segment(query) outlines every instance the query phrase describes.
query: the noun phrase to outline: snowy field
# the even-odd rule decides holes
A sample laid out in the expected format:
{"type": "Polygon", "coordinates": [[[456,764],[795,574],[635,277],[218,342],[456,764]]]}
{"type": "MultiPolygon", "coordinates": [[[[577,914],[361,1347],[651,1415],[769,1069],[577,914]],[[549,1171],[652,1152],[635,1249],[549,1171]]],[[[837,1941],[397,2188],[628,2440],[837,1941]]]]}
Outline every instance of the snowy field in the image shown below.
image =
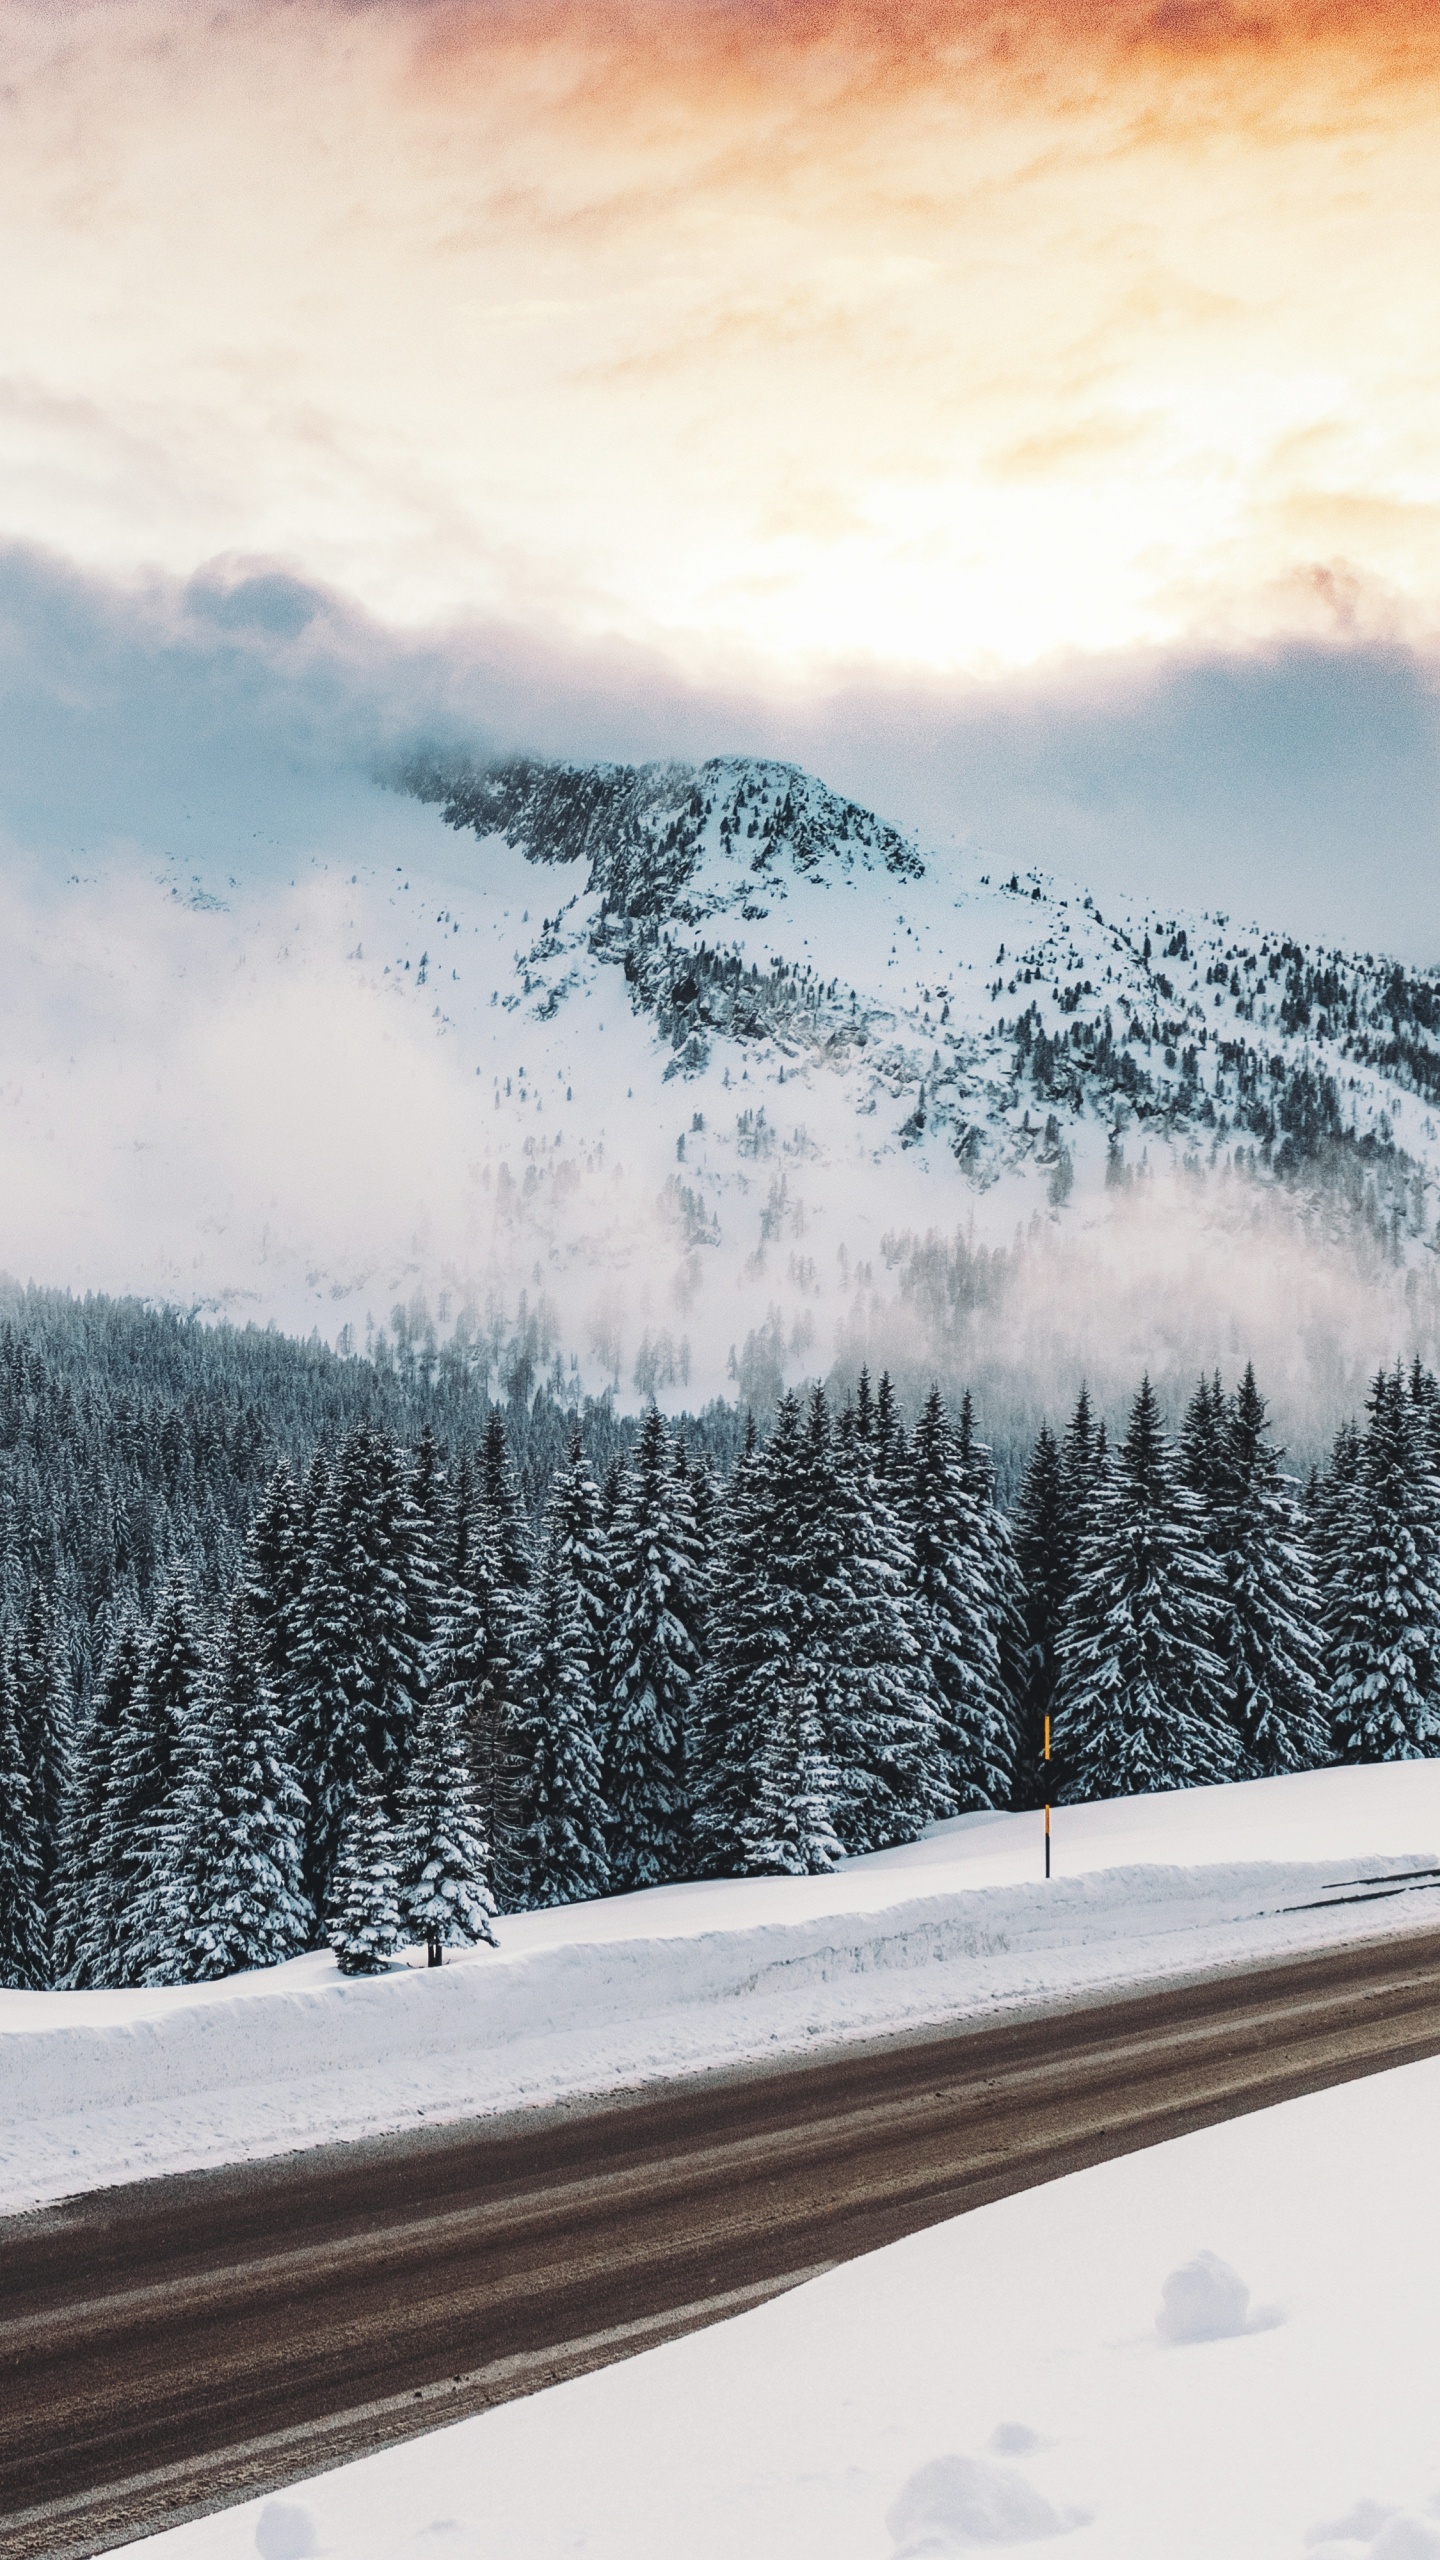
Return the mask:
{"type": "Polygon", "coordinates": [[[1440,1918],[1440,1762],[1302,1774],[1298,1777],[1062,1810],[1056,1817],[1054,1881],[1042,1882],[1039,1815],[977,1816],[942,1826],[914,1847],[847,1863],[831,1877],[694,1884],[504,1920],[501,1943],[428,1973],[418,1959],[376,1979],[343,1980],[328,1953],[202,1988],[68,1994],[0,1992],[0,2211],[165,2171],[275,2154],[316,2142],[513,2109],[936,2020],[976,2018],[1440,1918]]]}
{"type": "Polygon", "coordinates": [[[135,2560],[661,2560],[894,2560],[1054,2544],[1079,2560],[1440,2560],[1440,2434],[1435,2425],[1434,2307],[1440,2296],[1440,2209],[1433,2172],[1440,2062],[1425,2062],[1192,2135],[992,2205],[846,2266],[733,2321],[254,2502],[127,2547],[135,2560]]]}

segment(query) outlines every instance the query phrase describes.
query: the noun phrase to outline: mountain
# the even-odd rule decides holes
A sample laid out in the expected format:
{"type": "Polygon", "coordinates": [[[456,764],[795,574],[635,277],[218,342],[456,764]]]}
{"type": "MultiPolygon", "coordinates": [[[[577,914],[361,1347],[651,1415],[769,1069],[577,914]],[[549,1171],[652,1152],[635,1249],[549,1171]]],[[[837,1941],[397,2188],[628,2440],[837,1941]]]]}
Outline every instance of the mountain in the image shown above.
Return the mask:
{"type": "Polygon", "coordinates": [[[1440,1161],[1440,977],[1194,914],[1105,901],[1039,871],[995,877],[981,855],[927,848],[792,766],[739,758],[626,767],[425,755],[323,809],[312,791],[289,828],[167,848],[92,847],[28,909],[12,874],[4,966],[11,1079],[0,1087],[10,1184],[1,1261],[23,1278],[130,1291],[359,1341],[368,1323],[433,1324],[493,1370],[521,1349],[525,1374],[695,1404],[716,1391],[764,1402],[782,1378],[871,1361],[1009,1396],[1018,1432],[1088,1376],[1101,1393],[1250,1357],[1318,1430],[1353,1404],[1378,1359],[1440,1348],[1434,1213],[1440,1161]]]}

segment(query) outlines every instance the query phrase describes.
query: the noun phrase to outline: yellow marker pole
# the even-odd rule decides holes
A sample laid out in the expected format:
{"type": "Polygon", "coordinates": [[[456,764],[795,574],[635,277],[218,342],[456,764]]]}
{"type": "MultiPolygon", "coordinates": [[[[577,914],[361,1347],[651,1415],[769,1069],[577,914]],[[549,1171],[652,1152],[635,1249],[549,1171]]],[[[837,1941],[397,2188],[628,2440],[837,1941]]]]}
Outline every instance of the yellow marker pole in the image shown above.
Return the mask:
{"type": "Polygon", "coordinates": [[[1044,1807],[1044,1871],[1047,1882],[1051,1875],[1051,1808],[1048,1800],[1049,1786],[1049,1765],[1051,1758],[1051,1718],[1047,1714],[1044,1720],[1044,1760],[1046,1764],[1046,1799],[1044,1807]]]}

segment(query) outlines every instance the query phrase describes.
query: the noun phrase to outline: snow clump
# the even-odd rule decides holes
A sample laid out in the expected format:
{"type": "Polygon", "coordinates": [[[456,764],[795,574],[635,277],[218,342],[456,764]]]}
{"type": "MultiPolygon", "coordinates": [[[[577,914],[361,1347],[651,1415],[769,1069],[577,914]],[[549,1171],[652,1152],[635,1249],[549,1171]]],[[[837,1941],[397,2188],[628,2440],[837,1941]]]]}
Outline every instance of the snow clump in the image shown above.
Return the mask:
{"type": "Polygon", "coordinates": [[[1249,2287],[1231,2266],[1207,2249],[1202,2251],[1191,2261],[1171,2273],[1163,2282],[1161,2306],[1154,2325],[1161,2338],[1174,2345],[1204,2342],[1240,2336],[1256,2328],[1274,2326],[1280,2315],[1275,2311],[1251,2314],[1249,2287]]]}
{"type": "Polygon", "coordinates": [[[1057,2511],[1022,2475],[978,2459],[951,2455],[931,2461],[910,2476],[885,2518],[896,2546],[895,2560],[923,2560],[980,2545],[1024,2544],[1066,2532],[1085,2518],[1057,2511]]]}

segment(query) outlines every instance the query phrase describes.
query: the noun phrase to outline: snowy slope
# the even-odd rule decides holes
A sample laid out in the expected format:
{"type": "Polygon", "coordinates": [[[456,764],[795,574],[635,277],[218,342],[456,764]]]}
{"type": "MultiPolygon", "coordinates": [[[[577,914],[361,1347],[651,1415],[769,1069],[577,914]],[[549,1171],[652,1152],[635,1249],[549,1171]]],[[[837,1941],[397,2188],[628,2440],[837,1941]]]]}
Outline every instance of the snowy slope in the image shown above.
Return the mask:
{"type": "Polygon", "coordinates": [[[127,2549],[139,2560],[433,2560],[733,2560],[933,2560],[979,2550],[1052,2550],[1099,2560],[1440,2560],[1440,2448],[1434,2424],[1434,2304],[1440,2285],[1440,2219],[1432,2167],[1440,2062],[1422,2063],[1202,2131],[988,2206],[832,2272],[740,2318],[127,2549]]]}
{"type": "MultiPolygon", "coordinates": [[[[986,1255],[1032,1227],[1063,1243],[1130,1220],[1113,1265],[1153,1305],[1140,1194],[1167,1241],[1188,1216],[1202,1259],[1184,1283],[1185,1361],[1230,1354],[1238,1332],[1275,1375],[1302,1336],[1313,1367],[1344,1384],[1415,1333],[1415,1301],[1395,1282],[1323,1270],[1326,1232],[1357,1232],[1433,1274],[1440,996],[1432,980],[1242,931],[1215,917],[1108,908],[1045,875],[991,879],[979,857],[927,850],[790,767],[723,758],[701,767],[410,766],[391,789],[352,786],[252,832],[204,824],[171,853],[119,842],[87,849],[60,887],[9,863],[0,915],[8,1035],[0,1108],[9,1183],[4,1262],[20,1276],[139,1291],[356,1337],[422,1290],[438,1323],[521,1345],[533,1373],[560,1354],[587,1384],[692,1401],[738,1384],[762,1403],[782,1372],[824,1369],[839,1351],[887,1350],[909,1311],[918,1366],[956,1365],[958,1320],[998,1285],[986,1255]],[[1304,1243],[1270,1255],[1271,1340],[1249,1339],[1263,1289],[1234,1290],[1234,1211],[1221,1193],[1250,1167],[1282,1176],[1304,1208],[1304,1243]]],[[[1041,1341],[1087,1289],[1107,1339],[1122,1333],[1112,1269],[1079,1284],[1067,1265],[1033,1319],[1041,1341]]],[[[1116,1359],[1150,1357],[1143,1326],[1116,1359]]]]}
{"type": "Polygon", "coordinates": [[[0,2211],[99,2184],[434,2120],[490,2113],[934,2019],[969,2017],[1408,1925],[1433,1925],[1440,1878],[1440,1761],[1343,1770],[1067,1809],[1056,1818],[1056,1879],[1043,1883],[1038,1815],[963,1816],[911,1847],[845,1863],[834,1875],[690,1884],[505,1919],[500,1951],[476,1950],[431,1973],[420,1959],[377,1979],[345,1980],[327,1953],[197,1989],[0,1995],[0,2211]]]}

